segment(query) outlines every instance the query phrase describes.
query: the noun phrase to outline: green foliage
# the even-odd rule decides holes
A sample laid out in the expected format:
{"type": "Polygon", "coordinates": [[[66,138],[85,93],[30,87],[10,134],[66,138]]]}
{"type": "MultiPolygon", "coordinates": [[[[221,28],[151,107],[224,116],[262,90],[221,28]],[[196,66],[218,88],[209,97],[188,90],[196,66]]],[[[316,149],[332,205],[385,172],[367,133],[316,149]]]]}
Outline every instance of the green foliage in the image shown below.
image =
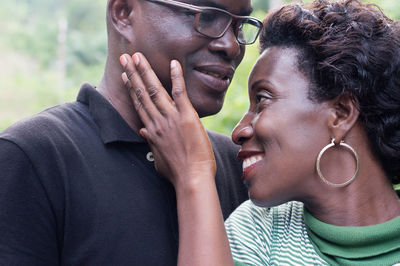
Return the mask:
{"type": "Polygon", "coordinates": [[[107,40],[105,20],[105,9],[106,5],[104,0],[91,1],[71,0],[67,7],[67,16],[69,23],[67,45],[68,49],[67,60],[67,76],[75,85],[87,80],[96,84],[98,83],[104,68],[105,59],[107,51],[107,40]]]}
{"type": "MultiPolygon", "coordinates": [[[[67,101],[73,101],[81,84],[86,81],[97,85],[102,74],[106,57],[106,37],[105,16],[106,0],[8,0],[1,3],[0,10],[0,27],[3,31],[0,35],[0,94],[0,131],[19,119],[38,112],[48,107],[67,101]],[[57,67],[59,23],[64,17],[68,22],[68,28],[66,38],[65,73],[61,73],[57,67]]],[[[257,44],[247,47],[245,58],[238,69],[226,96],[226,102],[221,112],[217,115],[203,119],[207,128],[229,135],[235,125],[240,119],[248,107],[247,84],[247,78],[254,63],[258,56],[257,44]]],[[[379,5],[390,16],[395,19],[400,18],[400,1],[394,0],[370,0],[379,5]]],[[[253,0],[256,16],[262,20],[265,16],[265,12],[269,7],[269,0],[253,0]]]]}
{"type": "Polygon", "coordinates": [[[365,2],[373,3],[377,4],[382,10],[385,14],[391,18],[396,20],[400,19],[400,1],[388,0],[370,0],[365,2]]]}
{"type": "Polygon", "coordinates": [[[267,12],[269,9],[269,1],[263,0],[254,0],[253,2],[253,6],[254,10],[261,10],[265,12],[267,12]]]}
{"type": "Polygon", "coordinates": [[[20,119],[62,102],[73,100],[82,82],[87,81],[97,84],[102,75],[106,54],[105,0],[99,0],[12,0],[3,2],[0,8],[0,26],[2,30],[0,37],[0,81],[0,131],[20,119]],[[59,21],[63,18],[67,18],[68,26],[66,45],[65,77],[57,68],[59,21]],[[59,83],[64,80],[63,84],[59,83]]]}

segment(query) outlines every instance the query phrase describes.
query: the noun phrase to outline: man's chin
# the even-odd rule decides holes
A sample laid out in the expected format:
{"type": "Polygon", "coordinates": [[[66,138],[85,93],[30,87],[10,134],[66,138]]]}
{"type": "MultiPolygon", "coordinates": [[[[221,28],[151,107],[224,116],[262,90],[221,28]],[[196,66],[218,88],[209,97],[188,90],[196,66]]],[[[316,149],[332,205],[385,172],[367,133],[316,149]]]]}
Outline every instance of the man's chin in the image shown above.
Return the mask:
{"type": "Polygon", "coordinates": [[[196,110],[200,118],[214,115],[220,112],[222,108],[223,104],[222,103],[220,104],[214,103],[216,104],[212,105],[211,104],[199,107],[195,107],[196,110]]]}

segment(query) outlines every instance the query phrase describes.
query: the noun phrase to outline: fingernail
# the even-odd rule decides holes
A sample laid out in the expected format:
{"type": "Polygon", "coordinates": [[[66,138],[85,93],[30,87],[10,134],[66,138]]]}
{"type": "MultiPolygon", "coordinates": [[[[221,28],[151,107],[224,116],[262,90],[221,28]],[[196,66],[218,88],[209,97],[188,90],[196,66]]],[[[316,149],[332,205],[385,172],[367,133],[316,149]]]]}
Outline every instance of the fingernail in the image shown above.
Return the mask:
{"type": "Polygon", "coordinates": [[[126,57],[124,56],[126,55],[122,55],[120,58],[120,62],[124,68],[126,66],[128,62],[126,57]]]}
{"type": "Polygon", "coordinates": [[[133,57],[134,63],[137,67],[139,65],[140,61],[139,55],[138,54],[134,54],[133,57]]]}
{"type": "Polygon", "coordinates": [[[172,60],[171,63],[171,68],[176,68],[177,67],[177,63],[176,60],[172,60]]]}
{"type": "Polygon", "coordinates": [[[121,76],[122,76],[123,81],[126,81],[128,79],[127,76],[126,72],[123,72],[121,76]]]}

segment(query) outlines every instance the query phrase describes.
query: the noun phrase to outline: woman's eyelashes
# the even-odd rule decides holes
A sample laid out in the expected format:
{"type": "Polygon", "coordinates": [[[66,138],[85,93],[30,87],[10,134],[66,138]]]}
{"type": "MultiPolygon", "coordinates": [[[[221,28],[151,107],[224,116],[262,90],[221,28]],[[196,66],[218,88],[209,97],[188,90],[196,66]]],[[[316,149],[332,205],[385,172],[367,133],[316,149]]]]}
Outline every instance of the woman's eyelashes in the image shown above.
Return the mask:
{"type": "Polygon", "coordinates": [[[263,109],[269,105],[273,100],[274,99],[273,95],[269,91],[265,89],[260,89],[262,90],[258,90],[255,95],[255,100],[257,108],[257,111],[259,111],[263,109]]]}

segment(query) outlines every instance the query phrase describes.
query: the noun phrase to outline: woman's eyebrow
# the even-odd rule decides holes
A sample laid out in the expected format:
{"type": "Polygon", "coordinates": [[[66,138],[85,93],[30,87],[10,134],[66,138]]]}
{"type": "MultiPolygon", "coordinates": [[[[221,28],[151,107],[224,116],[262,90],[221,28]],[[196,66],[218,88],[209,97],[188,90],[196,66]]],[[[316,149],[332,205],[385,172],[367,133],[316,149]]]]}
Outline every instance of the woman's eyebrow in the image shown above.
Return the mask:
{"type": "Polygon", "coordinates": [[[260,86],[258,85],[262,83],[266,83],[268,84],[273,88],[274,88],[274,84],[270,81],[266,79],[261,79],[259,80],[258,80],[251,85],[250,90],[253,90],[257,88],[257,86],[260,86]]]}

